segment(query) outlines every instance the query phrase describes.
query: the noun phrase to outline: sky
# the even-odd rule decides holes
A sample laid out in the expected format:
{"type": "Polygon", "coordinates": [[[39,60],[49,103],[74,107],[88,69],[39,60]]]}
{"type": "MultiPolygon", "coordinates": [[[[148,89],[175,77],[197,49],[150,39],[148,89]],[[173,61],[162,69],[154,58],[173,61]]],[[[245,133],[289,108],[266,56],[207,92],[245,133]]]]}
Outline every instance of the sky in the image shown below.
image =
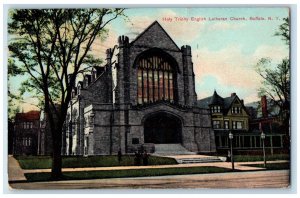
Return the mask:
{"type": "MultiPolygon", "coordinates": [[[[254,67],[260,58],[271,58],[274,64],[278,63],[289,54],[289,50],[284,41],[279,37],[273,35],[278,29],[279,25],[283,23],[282,18],[289,16],[289,9],[284,8],[138,8],[124,10],[129,20],[119,18],[109,25],[109,35],[105,41],[97,39],[92,47],[92,53],[96,56],[104,58],[106,48],[112,48],[117,42],[118,36],[125,35],[129,37],[130,41],[132,40],[152,23],[157,20],[175,42],[179,48],[183,45],[190,45],[192,49],[192,59],[194,66],[196,92],[199,99],[211,96],[215,90],[223,97],[227,97],[234,92],[247,104],[259,100],[257,91],[261,84],[261,77],[255,72],[254,67]]],[[[36,103],[34,97],[27,95],[24,99],[29,102],[22,105],[23,110],[27,111],[35,107],[29,104],[36,103]]],[[[18,82],[12,84],[14,90],[18,89],[18,82]]]]}

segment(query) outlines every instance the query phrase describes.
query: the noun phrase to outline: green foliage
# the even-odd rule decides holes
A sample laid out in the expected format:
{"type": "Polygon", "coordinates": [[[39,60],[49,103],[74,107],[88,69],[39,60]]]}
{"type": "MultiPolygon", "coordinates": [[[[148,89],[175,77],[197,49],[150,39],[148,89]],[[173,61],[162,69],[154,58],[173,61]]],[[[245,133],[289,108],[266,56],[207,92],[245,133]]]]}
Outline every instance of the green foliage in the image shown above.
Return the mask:
{"type": "Polygon", "coordinates": [[[290,37],[289,24],[290,26],[289,22],[289,18],[283,18],[284,23],[279,26],[279,30],[275,32],[275,34],[273,35],[282,37],[282,40],[284,40],[288,46],[289,44],[290,46],[290,37]]]}
{"type": "Polygon", "coordinates": [[[282,115],[285,111],[289,110],[290,100],[290,63],[288,58],[283,59],[274,69],[270,69],[274,67],[271,64],[271,60],[267,58],[263,58],[257,63],[256,68],[256,70],[260,76],[264,79],[262,83],[263,86],[259,89],[259,96],[267,95],[270,100],[271,104],[278,106],[280,110],[279,115],[282,115]]]}
{"type": "MultiPolygon", "coordinates": [[[[259,161],[263,161],[263,155],[235,155],[234,157],[234,161],[239,162],[246,162],[259,161]]],[[[290,160],[290,156],[287,154],[276,154],[272,155],[267,155],[266,158],[267,161],[284,160],[290,160]]]]}
{"type": "MultiPolygon", "coordinates": [[[[290,168],[290,163],[267,163],[266,165],[266,169],[269,170],[289,170],[290,168]]],[[[245,166],[255,167],[264,168],[264,164],[248,164],[245,166]]]]}
{"type": "MultiPolygon", "coordinates": [[[[139,169],[117,170],[113,170],[91,171],[83,171],[65,172],[63,175],[63,180],[70,180],[93,179],[116,178],[133,177],[143,177],[156,176],[173,175],[196,174],[218,173],[231,171],[231,169],[222,168],[218,167],[186,167],[180,168],[176,168],[171,168],[139,169]]],[[[28,181],[32,182],[33,181],[47,181],[51,179],[50,174],[48,173],[29,173],[25,175],[28,181]]]]}
{"type": "MultiPolygon", "coordinates": [[[[69,156],[63,157],[62,162],[62,168],[70,168],[93,167],[101,167],[124,166],[134,166],[134,156],[124,155],[120,164],[118,161],[117,156],[95,156],[83,157],[77,156],[79,157],[69,156]]],[[[18,156],[17,159],[19,161],[20,165],[23,169],[46,169],[51,168],[52,161],[51,157],[47,156],[18,156]]],[[[149,159],[149,165],[160,165],[177,164],[176,160],[169,158],[164,157],[150,156],[149,159]]]]}
{"type": "Polygon", "coordinates": [[[91,52],[91,47],[97,37],[103,40],[107,38],[108,32],[106,26],[113,20],[120,16],[124,16],[123,9],[20,9],[10,10],[11,21],[8,25],[8,30],[10,35],[9,46],[8,46],[10,54],[8,72],[10,76],[25,75],[29,76],[22,84],[20,91],[20,96],[27,92],[42,99],[41,104],[45,104],[47,98],[54,109],[55,107],[54,103],[63,104],[67,104],[70,99],[72,86],[75,82],[78,75],[88,70],[93,66],[102,64],[102,60],[93,56],[91,52]],[[70,74],[72,77],[71,82],[67,79],[70,74]]]}

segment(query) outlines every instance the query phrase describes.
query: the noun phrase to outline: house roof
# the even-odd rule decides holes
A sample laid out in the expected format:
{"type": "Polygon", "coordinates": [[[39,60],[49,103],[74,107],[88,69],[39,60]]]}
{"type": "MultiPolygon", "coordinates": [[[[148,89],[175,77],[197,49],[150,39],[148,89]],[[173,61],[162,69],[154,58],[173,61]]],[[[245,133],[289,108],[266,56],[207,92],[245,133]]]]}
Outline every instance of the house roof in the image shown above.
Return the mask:
{"type": "Polygon", "coordinates": [[[204,98],[200,100],[197,100],[197,106],[201,108],[208,109],[209,109],[209,106],[211,103],[210,104],[212,97],[211,95],[210,97],[204,98]]]}
{"type": "Polygon", "coordinates": [[[229,110],[229,109],[237,96],[236,95],[234,96],[229,97],[225,98],[224,99],[224,107],[223,105],[224,110],[229,110]]]}
{"type": "Polygon", "coordinates": [[[214,91],[214,93],[211,99],[210,104],[211,105],[223,105],[224,103],[224,99],[218,95],[216,91],[214,91]]]}
{"type": "Polygon", "coordinates": [[[39,120],[40,118],[40,111],[28,111],[30,112],[22,113],[17,113],[16,116],[16,120],[29,121],[39,120]]]}
{"type": "Polygon", "coordinates": [[[224,111],[225,112],[227,113],[230,108],[232,104],[238,96],[237,95],[233,95],[229,97],[223,98],[222,97],[218,95],[216,91],[213,92],[215,93],[211,96],[200,100],[197,100],[197,106],[201,108],[209,109],[209,106],[212,105],[219,105],[223,107],[224,111]]]}

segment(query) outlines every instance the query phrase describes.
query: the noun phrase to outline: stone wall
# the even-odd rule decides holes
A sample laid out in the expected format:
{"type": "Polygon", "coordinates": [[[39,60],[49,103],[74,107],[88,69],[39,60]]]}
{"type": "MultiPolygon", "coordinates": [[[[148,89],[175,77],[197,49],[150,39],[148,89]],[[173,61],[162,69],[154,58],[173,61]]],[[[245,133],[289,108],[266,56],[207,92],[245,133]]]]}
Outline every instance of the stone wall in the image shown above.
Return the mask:
{"type": "MultiPolygon", "coordinates": [[[[104,104],[95,104],[88,106],[85,110],[86,125],[85,130],[85,134],[93,143],[89,142],[89,148],[93,147],[94,153],[92,153],[97,155],[108,154],[116,154],[120,148],[123,153],[131,153],[137,150],[140,146],[144,144],[144,123],[147,118],[152,115],[163,112],[175,116],[181,120],[182,128],[182,145],[189,150],[196,152],[215,152],[214,133],[210,128],[211,124],[210,123],[209,112],[205,110],[201,110],[195,111],[195,109],[191,108],[178,107],[167,103],[161,103],[159,104],[155,104],[148,107],[140,108],[131,108],[127,105],[115,106],[104,104]]],[[[89,151],[89,155],[93,152],[89,151]]]]}

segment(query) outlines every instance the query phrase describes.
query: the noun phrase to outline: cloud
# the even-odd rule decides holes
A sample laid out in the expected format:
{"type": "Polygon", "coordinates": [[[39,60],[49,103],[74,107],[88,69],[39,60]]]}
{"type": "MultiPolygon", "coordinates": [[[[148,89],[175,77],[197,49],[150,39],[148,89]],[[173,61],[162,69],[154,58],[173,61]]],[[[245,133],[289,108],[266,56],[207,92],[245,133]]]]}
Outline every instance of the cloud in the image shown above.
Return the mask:
{"type": "Polygon", "coordinates": [[[247,98],[247,101],[256,101],[257,95],[255,91],[255,88],[249,89],[245,89],[235,85],[231,86],[227,86],[222,83],[216,76],[210,75],[204,75],[200,82],[196,81],[196,91],[198,94],[198,99],[206,98],[207,97],[212,96],[214,90],[216,90],[219,95],[225,98],[225,97],[229,97],[232,93],[237,93],[240,99],[244,99],[247,98]]]}
{"type": "Polygon", "coordinates": [[[115,30],[110,26],[108,26],[109,31],[107,37],[103,40],[99,39],[101,38],[96,38],[91,48],[91,52],[95,57],[100,58],[102,58],[104,62],[105,61],[106,55],[106,50],[109,48],[113,48],[115,44],[116,46],[118,43],[118,36],[115,30]]]}
{"type": "MultiPolygon", "coordinates": [[[[197,93],[200,97],[205,96],[202,92],[212,94],[213,90],[212,86],[203,86],[204,83],[208,84],[207,76],[214,76],[215,80],[209,83],[213,84],[215,89],[221,88],[225,90],[231,89],[231,92],[237,92],[237,94],[242,96],[249,102],[254,101],[257,95],[257,90],[261,85],[261,77],[255,72],[254,67],[259,59],[265,57],[270,57],[273,61],[281,60],[287,53],[284,46],[271,46],[263,45],[258,47],[253,54],[244,54],[242,51],[242,47],[238,45],[230,45],[218,51],[211,51],[206,48],[202,48],[193,51],[193,57],[196,86],[200,86],[201,89],[197,88],[197,93]],[[242,91],[247,89],[247,92],[242,91]]],[[[225,95],[231,94],[229,92],[225,95]]]]}
{"type": "Polygon", "coordinates": [[[125,23],[125,35],[128,36],[131,41],[134,39],[142,32],[152,23],[154,22],[154,19],[148,16],[132,16],[131,18],[130,16],[130,21],[125,23]]]}
{"type": "Polygon", "coordinates": [[[171,37],[176,39],[177,42],[186,43],[190,42],[197,38],[200,34],[198,33],[205,29],[204,28],[204,23],[195,22],[187,21],[189,22],[183,21],[175,21],[175,17],[184,17],[169,9],[161,9],[155,17],[143,16],[131,16],[130,18],[130,22],[127,22],[125,28],[127,29],[126,31],[126,35],[132,40],[142,32],[151,24],[156,20],[157,20],[171,37]],[[172,18],[172,22],[168,22],[163,20],[164,17],[167,17],[172,18]]]}
{"type": "Polygon", "coordinates": [[[273,62],[277,63],[281,61],[284,58],[288,57],[289,53],[287,47],[284,45],[279,46],[261,45],[256,50],[253,55],[253,57],[255,60],[259,60],[260,58],[265,57],[271,58],[273,62]]]}
{"type": "Polygon", "coordinates": [[[237,23],[220,22],[218,23],[214,23],[210,25],[207,28],[209,33],[211,31],[215,31],[232,30],[236,30],[241,28],[245,26],[245,24],[237,23]]]}

